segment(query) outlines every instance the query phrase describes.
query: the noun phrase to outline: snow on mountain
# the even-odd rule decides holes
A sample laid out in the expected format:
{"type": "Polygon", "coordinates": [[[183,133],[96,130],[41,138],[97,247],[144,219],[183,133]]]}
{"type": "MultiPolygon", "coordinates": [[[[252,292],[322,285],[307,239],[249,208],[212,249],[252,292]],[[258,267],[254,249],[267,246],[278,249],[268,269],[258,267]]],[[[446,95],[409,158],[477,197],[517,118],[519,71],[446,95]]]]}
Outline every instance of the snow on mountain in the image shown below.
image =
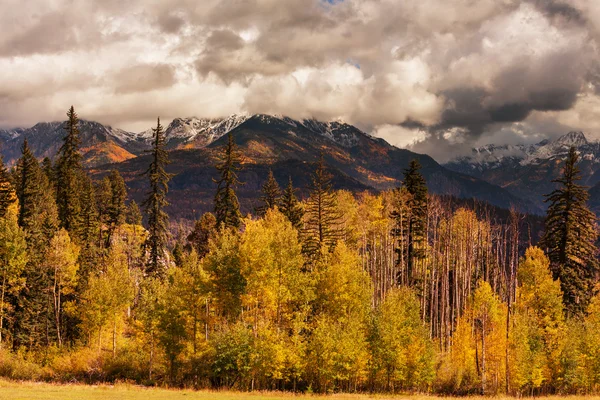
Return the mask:
{"type": "Polygon", "coordinates": [[[305,119],[302,123],[305,127],[313,131],[329,138],[345,147],[351,147],[356,146],[359,142],[359,135],[371,137],[365,133],[360,131],[354,127],[345,123],[339,121],[325,122],[321,122],[314,119],[305,119]]]}
{"type": "Polygon", "coordinates": [[[570,132],[553,141],[545,140],[535,144],[527,145],[520,144],[516,145],[499,145],[489,144],[472,150],[471,155],[459,157],[446,164],[454,169],[463,172],[488,170],[514,165],[526,166],[539,164],[551,159],[564,159],[572,145],[576,148],[582,158],[596,163],[600,162],[600,143],[588,141],[583,132],[570,132]]]}

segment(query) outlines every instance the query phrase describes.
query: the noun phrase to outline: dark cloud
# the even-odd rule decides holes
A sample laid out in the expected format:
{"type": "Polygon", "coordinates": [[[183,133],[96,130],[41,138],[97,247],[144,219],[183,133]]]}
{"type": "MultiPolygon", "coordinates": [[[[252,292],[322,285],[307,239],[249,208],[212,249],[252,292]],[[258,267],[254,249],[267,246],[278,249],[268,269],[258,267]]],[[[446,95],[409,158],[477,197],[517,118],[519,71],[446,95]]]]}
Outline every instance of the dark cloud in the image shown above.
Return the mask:
{"type": "Polygon", "coordinates": [[[567,2],[562,0],[531,0],[542,12],[551,18],[555,19],[556,18],[570,22],[583,23],[587,20],[582,11],[573,6],[567,2]]]}
{"type": "Polygon", "coordinates": [[[157,21],[162,31],[170,34],[174,34],[178,33],[185,24],[185,20],[182,16],[172,12],[162,14],[158,16],[157,21]]]}

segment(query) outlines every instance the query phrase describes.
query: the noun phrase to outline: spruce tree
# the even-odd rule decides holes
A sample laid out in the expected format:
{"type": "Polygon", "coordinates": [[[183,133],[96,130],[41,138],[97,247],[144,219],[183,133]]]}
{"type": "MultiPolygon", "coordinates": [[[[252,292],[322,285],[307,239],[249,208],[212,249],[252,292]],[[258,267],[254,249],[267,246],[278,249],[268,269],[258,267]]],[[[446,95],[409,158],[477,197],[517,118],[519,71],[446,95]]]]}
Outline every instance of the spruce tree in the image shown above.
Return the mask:
{"type": "Polygon", "coordinates": [[[217,230],[217,225],[215,216],[211,213],[205,213],[199,220],[195,222],[194,228],[187,238],[188,243],[195,249],[199,257],[202,258],[208,253],[210,240],[215,237],[217,230]]]}
{"type": "Polygon", "coordinates": [[[337,208],[336,195],[332,188],[331,180],[332,176],[326,169],[323,153],[321,155],[312,179],[310,195],[306,203],[306,214],[304,230],[304,236],[303,251],[309,259],[313,259],[319,255],[322,249],[330,250],[342,236],[339,227],[341,216],[337,208]]]}
{"type": "Polygon", "coordinates": [[[126,222],[127,224],[136,225],[141,225],[142,223],[142,217],[140,209],[137,203],[133,200],[131,200],[128,205],[127,207],[126,218],[126,222]]]}
{"type": "Polygon", "coordinates": [[[50,185],[46,176],[25,140],[22,149],[22,155],[16,166],[14,179],[19,206],[18,223],[25,230],[29,259],[22,276],[27,283],[16,297],[15,308],[14,344],[15,348],[26,345],[30,348],[41,345],[43,341],[48,345],[47,339],[49,334],[47,329],[52,323],[48,299],[48,289],[50,280],[44,267],[46,261],[45,256],[51,240],[58,228],[58,219],[56,205],[50,185]]]}
{"type": "Polygon", "coordinates": [[[107,208],[107,230],[106,247],[110,246],[112,236],[116,228],[125,222],[127,208],[125,203],[127,196],[127,189],[124,180],[117,170],[112,170],[109,175],[110,191],[110,201],[107,208]]]}
{"type": "MultiPolygon", "coordinates": [[[[406,252],[406,274],[409,285],[412,281],[414,276],[414,270],[417,263],[425,258],[426,254],[427,216],[428,201],[427,196],[428,193],[425,179],[420,172],[421,166],[417,160],[412,160],[407,168],[404,172],[403,186],[408,194],[408,213],[400,214],[397,209],[393,214],[397,221],[397,226],[400,226],[398,218],[406,218],[404,225],[407,228],[405,232],[407,245],[406,252]]],[[[402,257],[397,257],[398,261],[402,260],[402,257]]]]}
{"type": "Polygon", "coordinates": [[[240,170],[241,155],[237,148],[232,134],[229,132],[227,143],[224,147],[219,162],[216,167],[220,175],[219,179],[214,181],[218,186],[214,201],[216,205],[214,209],[218,227],[239,228],[241,224],[242,214],[241,215],[238,199],[234,189],[241,184],[236,173],[240,170]]]}
{"type": "Polygon", "coordinates": [[[152,155],[152,161],[145,174],[149,177],[150,189],[142,205],[148,218],[148,236],[146,245],[149,250],[149,260],[147,268],[147,272],[152,275],[160,277],[164,277],[165,273],[165,267],[164,256],[166,252],[168,236],[168,225],[169,219],[164,209],[168,204],[166,197],[168,192],[168,183],[171,177],[165,170],[166,166],[169,162],[168,158],[168,154],[165,148],[165,140],[163,128],[159,118],[157,121],[157,126],[153,130],[153,149],[149,151],[152,155]]]}
{"type": "Polygon", "coordinates": [[[283,215],[285,215],[295,229],[301,229],[302,225],[302,221],[304,213],[302,207],[295,194],[296,189],[294,188],[291,176],[289,176],[288,184],[285,189],[281,198],[281,211],[283,215]]]}
{"type": "Polygon", "coordinates": [[[55,170],[49,157],[45,157],[41,163],[41,167],[45,174],[49,182],[54,189],[55,183],[55,170]]]}
{"type": "Polygon", "coordinates": [[[566,160],[562,176],[552,181],[560,186],[546,197],[546,202],[550,203],[545,222],[545,230],[539,245],[545,249],[551,264],[551,268],[555,279],[560,280],[564,298],[565,307],[569,315],[581,315],[586,309],[592,295],[595,278],[598,268],[595,243],[597,239],[596,218],[593,212],[587,207],[588,193],[585,187],[577,183],[581,178],[580,170],[577,166],[578,156],[576,150],[572,147],[566,160]]]}
{"type": "Polygon", "coordinates": [[[40,200],[44,189],[42,185],[41,178],[42,171],[36,158],[29,147],[26,137],[21,148],[22,155],[17,164],[17,195],[19,202],[19,211],[18,220],[19,226],[27,230],[32,226],[34,218],[38,210],[40,200]]]}
{"type": "Polygon", "coordinates": [[[260,207],[257,208],[257,214],[262,217],[265,215],[268,210],[280,206],[281,190],[277,182],[274,177],[272,170],[269,170],[269,174],[267,179],[262,188],[262,194],[260,199],[262,203],[260,207]]]}
{"type": "Polygon", "coordinates": [[[100,228],[98,211],[96,205],[96,195],[94,185],[89,177],[84,178],[81,200],[82,207],[81,214],[81,221],[80,230],[78,234],[81,243],[80,260],[80,273],[79,273],[81,280],[80,285],[81,289],[85,287],[91,270],[98,262],[98,241],[100,228]]]}
{"type": "Polygon", "coordinates": [[[82,162],[82,157],[79,151],[81,142],[79,128],[79,119],[72,105],[67,114],[68,118],[64,128],[66,132],[61,148],[59,150],[56,165],[57,204],[61,226],[70,232],[76,232],[79,227],[80,221],[81,206],[80,202],[82,175],[83,175],[82,162]]]}
{"type": "Polygon", "coordinates": [[[0,218],[4,217],[7,211],[9,206],[14,202],[16,198],[13,186],[12,185],[9,174],[5,166],[1,155],[0,158],[0,218]]]}

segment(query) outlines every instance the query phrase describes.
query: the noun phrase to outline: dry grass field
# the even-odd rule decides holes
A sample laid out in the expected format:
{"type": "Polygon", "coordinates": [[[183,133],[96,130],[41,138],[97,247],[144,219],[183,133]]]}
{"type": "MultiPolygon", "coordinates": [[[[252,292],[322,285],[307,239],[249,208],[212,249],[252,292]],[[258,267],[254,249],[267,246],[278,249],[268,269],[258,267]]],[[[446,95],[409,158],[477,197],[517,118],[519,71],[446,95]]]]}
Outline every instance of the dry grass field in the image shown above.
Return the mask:
{"type": "MultiPolygon", "coordinates": [[[[400,395],[396,396],[386,395],[348,394],[338,394],[326,396],[310,395],[299,395],[271,392],[255,392],[251,393],[179,390],[148,388],[122,384],[114,385],[63,385],[43,383],[27,382],[23,383],[0,380],[0,400],[178,400],[265,400],[308,399],[349,400],[365,400],[369,399],[384,400],[402,399],[419,400],[435,400],[436,396],[418,395],[400,395]]],[[[468,400],[479,400],[486,399],[501,400],[501,397],[472,397],[468,400]]],[[[574,400],[582,397],[570,396],[568,397],[560,397],[560,400],[574,400]]],[[[600,399],[600,397],[585,397],[585,399],[600,399]]],[[[544,400],[544,397],[537,397],[536,400],[544,400]]]]}

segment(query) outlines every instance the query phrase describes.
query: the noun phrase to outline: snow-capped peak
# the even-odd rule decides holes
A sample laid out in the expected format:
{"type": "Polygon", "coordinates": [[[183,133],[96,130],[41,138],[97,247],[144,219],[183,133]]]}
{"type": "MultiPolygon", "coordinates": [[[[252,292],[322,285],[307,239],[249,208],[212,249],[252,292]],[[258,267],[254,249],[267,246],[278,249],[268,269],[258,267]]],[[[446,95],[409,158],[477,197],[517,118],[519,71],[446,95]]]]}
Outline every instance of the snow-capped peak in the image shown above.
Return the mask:
{"type": "Polygon", "coordinates": [[[583,132],[579,131],[580,132],[572,131],[557,139],[554,143],[565,146],[570,146],[579,147],[588,144],[588,141],[585,136],[583,132]]]}
{"type": "Polygon", "coordinates": [[[600,143],[596,142],[589,142],[582,131],[572,131],[552,141],[547,139],[535,144],[526,145],[522,144],[514,145],[498,145],[490,144],[477,148],[473,149],[471,155],[460,157],[448,164],[455,167],[460,164],[463,166],[461,170],[482,170],[499,168],[503,166],[518,165],[535,165],[551,159],[564,159],[571,147],[575,147],[579,153],[582,159],[591,160],[595,162],[600,162],[600,143]]]}

